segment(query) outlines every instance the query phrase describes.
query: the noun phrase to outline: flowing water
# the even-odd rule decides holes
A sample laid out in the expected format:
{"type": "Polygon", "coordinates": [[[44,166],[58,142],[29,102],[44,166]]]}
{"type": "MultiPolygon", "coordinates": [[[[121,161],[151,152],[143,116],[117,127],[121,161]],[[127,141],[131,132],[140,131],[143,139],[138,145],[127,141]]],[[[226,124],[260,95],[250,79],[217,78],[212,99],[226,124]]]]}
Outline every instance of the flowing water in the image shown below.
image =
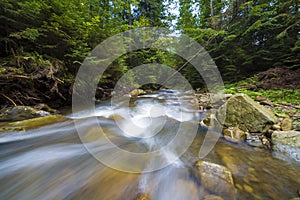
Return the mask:
{"type": "MultiPolygon", "coordinates": [[[[204,184],[200,182],[195,173],[194,163],[199,159],[198,154],[207,130],[197,126],[195,130],[195,122],[202,117],[192,105],[193,98],[190,94],[167,90],[154,94],[146,95],[131,102],[128,107],[124,102],[110,107],[108,102],[98,105],[94,111],[86,110],[66,116],[69,120],[21,132],[1,133],[0,140],[0,199],[88,199],[111,200],[117,199],[132,200],[144,194],[140,199],[166,200],[205,199],[207,194],[218,194],[218,188],[214,191],[208,191],[204,184]],[[141,153],[145,156],[134,159],[134,155],[141,153]],[[158,152],[156,156],[150,156],[149,152],[158,152]],[[161,148],[172,144],[174,148],[161,148]]],[[[274,153],[264,149],[254,148],[242,143],[238,144],[219,139],[214,148],[204,159],[227,167],[232,173],[235,187],[234,194],[230,199],[290,199],[297,196],[297,189],[300,189],[300,164],[283,155],[274,153]]]]}

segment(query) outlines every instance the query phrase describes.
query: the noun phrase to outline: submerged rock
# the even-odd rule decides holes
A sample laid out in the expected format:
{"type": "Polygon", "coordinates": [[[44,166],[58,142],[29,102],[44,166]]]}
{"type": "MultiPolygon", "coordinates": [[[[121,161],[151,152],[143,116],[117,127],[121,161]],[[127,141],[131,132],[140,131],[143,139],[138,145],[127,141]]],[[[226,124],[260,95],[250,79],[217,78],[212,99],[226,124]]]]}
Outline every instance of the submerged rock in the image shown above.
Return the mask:
{"type": "Polygon", "coordinates": [[[235,192],[233,180],[231,172],[224,166],[223,166],[213,163],[205,161],[198,161],[195,163],[195,167],[199,170],[197,170],[200,181],[203,186],[210,192],[223,197],[226,199],[235,199],[235,192]]]}
{"type": "Polygon", "coordinates": [[[0,113],[0,121],[17,121],[29,119],[37,117],[47,116],[51,114],[50,113],[46,111],[42,110],[38,110],[29,106],[14,106],[16,107],[6,108],[1,110],[0,113]]]}
{"type": "Polygon", "coordinates": [[[226,127],[237,127],[244,131],[247,131],[255,133],[258,132],[265,132],[269,129],[277,122],[277,118],[275,116],[272,111],[259,104],[253,100],[245,94],[237,94],[228,99],[228,101],[218,109],[217,115],[217,119],[221,122],[223,121],[226,127]]]}
{"type": "Polygon", "coordinates": [[[298,131],[275,131],[272,135],[273,148],[275,151],[279,151],[287,154],[293,158],[298,161],[300,161],[300,132],[298,131]]]}

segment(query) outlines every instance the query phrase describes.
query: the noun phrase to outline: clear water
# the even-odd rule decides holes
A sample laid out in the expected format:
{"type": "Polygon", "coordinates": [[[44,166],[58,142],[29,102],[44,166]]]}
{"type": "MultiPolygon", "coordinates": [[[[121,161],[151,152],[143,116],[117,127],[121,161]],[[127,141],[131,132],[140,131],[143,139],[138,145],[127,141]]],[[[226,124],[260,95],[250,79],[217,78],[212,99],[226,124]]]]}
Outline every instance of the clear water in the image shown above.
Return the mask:
{"type": "MultiPolygon", "coordinates": [[[[177,154],[181,149],[174,151],[167,149],[161,151],[158,158],[135,160],[130,160],[126,163],[120,161],[131,159],[126,157],[119,157],[112,146],[116,146],[125,151],[137,153],[145,153],[155,151],[168,144],[175,137],[174,134],[181,125],[188,136],[191,123],[198,119],[198,113],[190,104],[194,97],[175,91],[165,91],[160,93],[145,96],[134,100],[128,108],[122,104],[112,107],[106,104],[98,105],[95,111],[84,111],[67,116],[70,120],[30,130],[25,132],[3,133],[0,138],[0,199],[95,199],[99,200],[124,199],[135,199],[141,194],[148,194],[152,199],[159,200],[174,199],[178,200],[193,199],[202,199],[209,193],[213,194],[218,191],[206,191],[205,186],[195,178],[193,163],[199,159],[198,154],[207,130],[197,128],[197,134],[193,142],[179,159],[177,154]],[[144,169],[141,173],[132,173],[124,172],[108,167],[96,158],[108,157],[108,161],[121,168],[131,164],[144,169]],[[168,166],[153,172],[147,172],[151,167],[156,166],[159,162],[166,162],[168,166]],[[107,143],[102,137],[108,138],[111,143],[107,143]],[[103,134],[98,134],[100,124],[103,134]],[[79,137],[78,130],[83,133],[79,137]],[[76,119],[77,127],[73,126],[76,119]]],[[[227,166],[233,175],[235,187],[235,199],[289,199],[297,196],[297,189],[300,189],[300,164],[284,155],[274,153],[267,150],[250,147],[245,144],[236,144],[220,139],[214,148],[204,160],[227,166]]],[[[180,141],[185,142],[184,136],[180,141]]]]}

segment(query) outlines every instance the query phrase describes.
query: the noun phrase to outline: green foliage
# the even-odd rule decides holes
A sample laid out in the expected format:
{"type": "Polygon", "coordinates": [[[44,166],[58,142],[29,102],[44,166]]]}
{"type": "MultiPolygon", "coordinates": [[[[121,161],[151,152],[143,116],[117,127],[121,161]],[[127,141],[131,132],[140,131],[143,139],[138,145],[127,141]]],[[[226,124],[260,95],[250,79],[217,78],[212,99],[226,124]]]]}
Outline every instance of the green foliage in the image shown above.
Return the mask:
{"type": "Polygon", "coordinates": [[[13,37],[14,37],[19,40],[22,39],[26,39],[32,42],[34,42],[40,35],[39,31],[37,29],[33,28],[26,28],[25,30],[18,32],[12,33],[8,36],[13,37]]]}
{"type": "Polygon", "coordinates": [[[259,90],[257,91],[249,90],[240,86],[241,85],[245,85],[242,83],[238,83],[240,84],[226,84],[225,93],[232,94],[242,93],[246,94],[252,98],[254,99],[258,96],[263,96],[271,100],[272,102],[277,103],[285,102],[289,103],[291,102],[296,103],[300,103],[300,99],[299,98],[300,94],[300,90],[295,89],[295,90],[286,89],[276,90],[259,90]]]}
{"type": "Polygon", "coordinates": [[[2,67],[0,67],[0,74],[6,72],[7,71],[6,68],[2,67]]]}
{"type": "MultiPolygon", "coordinates": [[[[261,0],[183,0],[166,2],[153,0],[116,0],[112,1],[84,0],[79,1],[67,0],[22,0],[18,1],[10,0],[0,0],[0,31],[0,57],[11,59],[16,72],[20,74],[41,71],[52,65],[52,57],[65,63],[57,70],[61,72],[61,81],[71,83],[80,65],[91,50],[107,38],[115,34],[138,27],[166,27],[173,31],[176,21],[176,29],[178,34],[183,33],[188,35],[204,46],[213,58],[218,67],[225,81],[236,81],[272,67],[283,66],[293,69],[300,68],[299,2],[294,0],[273,0],[269,1],[261,0]],[[178,16],[172,12],[176,3],[180,12],[178,16]]],[[[122,56],[113,62],[102,78],[101,83],[113,85],[122,75],[134,67],[142,64],[153,63],[160,63],[178,69],[187,61],[172,53],[153,48],[131,52],[122,56]]],[[[204,82],[196,70],[189,63],[181,72],[195,88],[203,88],[204,82]]],[[[284,98],[293,99],[293,94],[287,91],[282,93],[276,92],[267,95],[276,96],[280,99],[284,98]]],[[[151,74],[144,74],[144,78],[150,81],[155,81],[151,74]]],[[[169,41],[157,40],[158,45],[167,45],[169,41]]],[[[4,73],[7,68],[0,66],[0,73],[4,73]]],[[[180,47],[188,50],[189,47],[180,47]]],[[[128,82],[134,82],[132,78],[128,82]]],[[[245,91],[252,95],[251,91],[245,91]]],[[[163,70],[158,71],[163,74],[163,70]]]]}

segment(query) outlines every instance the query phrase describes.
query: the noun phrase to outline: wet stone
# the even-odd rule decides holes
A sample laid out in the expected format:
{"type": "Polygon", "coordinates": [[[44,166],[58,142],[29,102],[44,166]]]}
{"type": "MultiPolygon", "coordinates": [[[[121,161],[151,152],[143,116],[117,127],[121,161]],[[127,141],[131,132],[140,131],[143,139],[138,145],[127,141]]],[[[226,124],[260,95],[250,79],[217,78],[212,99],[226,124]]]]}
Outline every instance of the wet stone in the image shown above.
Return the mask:
{"type": "Polygon", "coordinates": [[[224,198],[233,199],[235,198],[235,192],[233,180],[231,172],[224,166],[223,166],[213,163],[205,161],[197,161],[194,166],[198,169],[197,171],[199,179],[202,185],[209,191],[214,194],[224,197],[224,198]]]}
{"type": "Polygon", "coordinates": [[[130,92],[131,97],[132,96],[136,96],[146,94],[146,92],[144,90],[140,89],[134,89],[134,90],[130,92]]]}
{"type": "MultiPolygon", "coordinates": [[[[9,123],[8,122],[7,127],[14,129],[15,128],[22,128],[22,130],[26,130],[36,128],[41,126],[45,126],[51,124],[59,122],[62,122],[67,120],[64,116],[60,115],[48,115],[50,116],[41,117],[30,119],[14,122],[9,123]]],[[[3,127],[1,128],[6,128],[4,127],[3,127]]]]}
{"type": "Polygon", "coordinates": [[[235,141],[245,140],[246,134],[245,136],[245,132],[240,129],[236,127],[231,127],[224,129],[223,132],[225,139],[228,139],[232,141],[237,142],[235,141]]]}
{"type": "Polygon", "coordinates": [[[134,200],[151,200],[150,195],[148,194],[139,194],[137,198],[134,200]]]}
{"type": "Polygon", "coordinates": [[[248,134],[246,136],[246,141],[248,145],[255,147],[262,147],[262,144],[260,139],[258,135],[248,134]]]}

